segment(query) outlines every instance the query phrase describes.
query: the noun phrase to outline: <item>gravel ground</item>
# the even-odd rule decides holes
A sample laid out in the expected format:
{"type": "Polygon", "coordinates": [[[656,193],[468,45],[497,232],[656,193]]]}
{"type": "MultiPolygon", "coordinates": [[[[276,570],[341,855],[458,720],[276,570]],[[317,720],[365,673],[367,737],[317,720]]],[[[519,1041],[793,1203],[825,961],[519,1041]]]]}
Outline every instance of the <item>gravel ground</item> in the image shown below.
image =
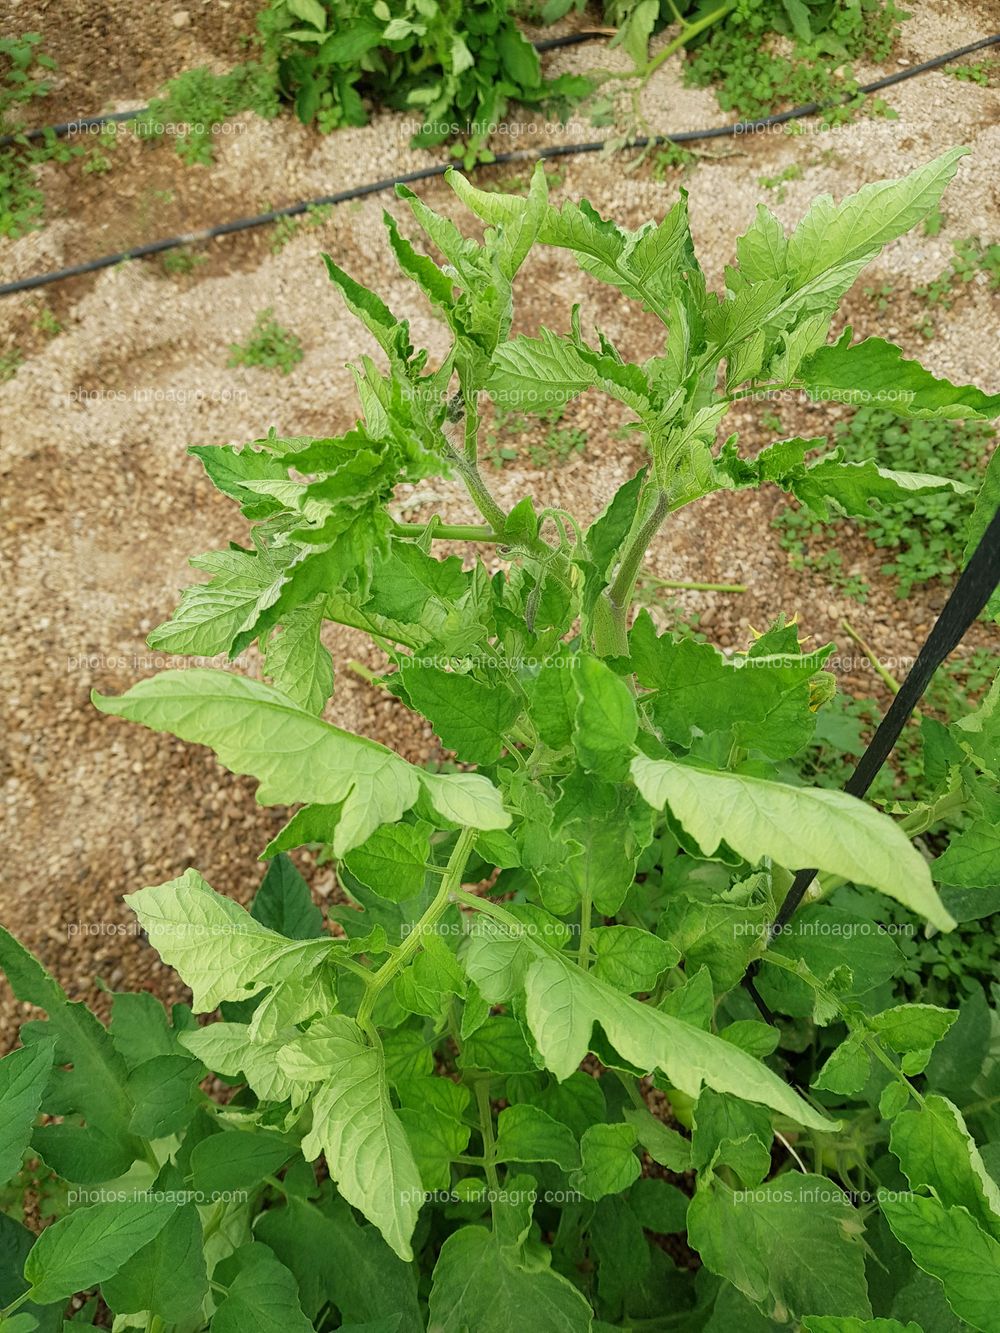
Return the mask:
{"type": "MultiPolygon", "coordinates": [[[[145,648],[145,633],[169,613],[189,578],[188,556],[246,535],[236,508],[214,493],[184,449],[191,443],[244,442],[267,432],[330,434],[350,427],[356,408],[346,361],[368,347],[365,333],[345,313],[323,272],[322,249],[412,320],[414,340],[440,352],[441,331],[396,270],[383,239],[381,208],[403,209],[385,195],[338,209],[322,226],[303,228],[276,254],[268,230],[218,241],[191,276],[169,276],[158,261],[141,262],[4,301],[5,338],[28,352],[14,379],[0,385],[0,424],[6,504],[2,537],[9,624],[0,649],[10,739],[4,762],[7,871],[0,901],[2,921],[41,955],[75,998],[95,1000],[94,978],[177,997],[176,983],[132,931],[121,894],[198,867],[216,888],[246,902],[260,875],[255,855],[286,815],[254,804],[252,781],[227,775],[208,752],[97,714],[88,701],[91,688],[117,692],[168,663],[145,648]],[[289,377],[226,366],[229,343],[246,338],[257,311],[267,306],[302,339],[306,356],[289,377]],[[58,316],[64,331],[47,339],[35,327],[43,304],[58,316]]],[[[973,148],[946,200],[944,229],[931,239],[918,232],[891,246],[848,299],[847,314],[859,333],[887,333],[938,373],[996,391],[995,314],[985,287],[974,283],[925,346],[912,329],[915,308],[904,294],[880,315],[863,295],[864,285],[924,283],[945,268],[956,238],[997,236],[998,96],[935,71],[889,91],[898,120],[861,121],[837,133],[771,134],[715,143],[689,172],[653,179],[648,161],[628,170],[629,158],[574,157],[562,162],[555,197],[588,197],[601,212],[631,226],[666,212],[682,183],[689,192],[694,234],[710,283],[716,285],[761,195],[789,225],[819,191],[842,195],[873,179],[900,174],[959,141],[973,148]],[[779,199],[757,182],[794,163],[804,170],[779,199]]],[[[214,167],[185,168],[165,144],[142,144],[123,136],[108,175],[83,176],[78,162],[43,169],[50,221],[44,230],[0,247],[4,276],[20,277],[141,241],[426,165],[429,156],[410,149],[400,117],[379,115],[369,126],[322,138],[287,118],[269,123],[245,116],[219,141],[214,167]]],[[[944,595],[932,586],[900,602],[877,573],[878,557],[861,542],[853,557],[873,588],[863,608],[790,568],[769,525],[778,497],[720,495],[681,513],[656,540],[651,567],[662,578],[746,582],[751,590],[739,597],[685,594],[678,600],[721,646],[741,644],[776,611],[797,614],[806,633],[845,649],[844,686],[877,694],[838,627],[845,614],[894,666],[915,653],[944,595]]],[[[101,46],[102,25],[130,6],[14,4],[14,26],[44,30],[63,73],[52,116],[135,105],[178,68],[239,59],[235,41],[254,5],[187,5],[188,23],[175,27],[171,9],[138,13],[101,46]],[[119,48],[149,53],[124,62],[119,48]]],[[[511,505],[527,491],[589,519],[641,461],[606,404],[589,395],[561,423],[587,432],[587,450],[554,473],[512,464],[493,475],[498,496],[511,505]]],[[[573,301],[633,359],[655,350],[653,323],[613,293],[583,279],[568,253],[548,251],[532,256],[520,281],[519,329],[565,323],[573,301]]],[[[429,729],[343,668],[327,717],[394,746],[415,762],[439,754],[429,729]]],[[[910,64],[984,35],[996,24],[988,5],[931,0],[907,23],[896,60],[910,64]]],[[[661,68],[643,96],[643,115],[661,131],[723,122],[712,93],[684,88],[674,59],[661,68]]],[[[453,485],[434,482],[399,494],[412,519],[437,509],[451,521],[469,520],[470,505],[453,485]]],[[[564,127],[523,126],[517,145],[593,139],[593,126],[579,120],[564,127]]],[[[836,409],[794,403],[781,407],[784,426],[821,435],[836,409]]],[[[336,661],[379,662],[362,638],[346,630],[329,635],[336,661]]],[[[732,424],[749,452],[766,442],[759,411],[749,405],[732,424]]],[[[552,70],[588,68],[599,56],[581,46],[548,57],[552,70]]],[[[431,181],[420,194],[468,225],[446,185],[431,181]]],[[[333,891],[332,874],[302,858],[317,897],[333,891]]],[[[13,1041],[14,1003],[0,993],[0,1036],[13,1041]]],[[[602,66],[625,69],[621,54],[598,52],[602,66]]],[[[235,669],[258,671],[252,652],[235,669]]]]}

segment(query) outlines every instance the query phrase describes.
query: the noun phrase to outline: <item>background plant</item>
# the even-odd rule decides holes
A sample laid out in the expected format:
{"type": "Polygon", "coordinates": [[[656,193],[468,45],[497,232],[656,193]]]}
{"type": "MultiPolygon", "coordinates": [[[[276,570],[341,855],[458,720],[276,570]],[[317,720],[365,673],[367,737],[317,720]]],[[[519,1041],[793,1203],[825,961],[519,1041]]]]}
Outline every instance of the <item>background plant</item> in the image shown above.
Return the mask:
{"type": "MultiPolygon", "coordinates": [[[[765,208],[740,240],[724,293],[709,292],[692,245],[683,196],[660,222],[627,232],[582,202],[551,206],[540,167],[525,199],[450,183],[486,227],[481,244],[401,189],[431,252],[418,249],[387,214],[389,245],[450,332],[450,351],[435,365],[385,303],[326,258],[330,278],[382,351],[353,367],[364,416],[346,436],[191,449],[251,524],[250,541],[195,558],[204,574],[149,640],[158,651],[209,656],[260,644],[268,683],[203,667],[163,672],[96,706],[212,749],[227,769],[255,776],[261,803],[299,807],[262,854],[270,864],[249,913],[213,890],[194,869],[127,899],[152,944],[192,991],[169,1015],[150,995],[115,996],[108,1030],[77,1005],[11,937],[0,934],[0,961],[19,998],[47,1013],[0,1066],[2,1175],[16,1172],[28,1147],[64,1180],[97,1192],[37,1238],[5,1219],[4,1318],[54,1325],[68,1297],[93,1285],[118,1318],[187,1329],[383,1327],[438,1330],[663,1326],[712,1331],[797,1324],[809,1333],[837,1333],[936,1309],[988,1333],[995,1327],[1000,1196],[987,1164],[998,1135],[990,996],[976,990],[958,1010],[899,1001],[892,984],[905,962],[888,929],[898,911],[940,933],[994,911],[998,690],[953,724],[924,719],[926,795],[890,813],[787,775],[835,692],[827,644],[806,652],[784,616],[732,656],[631,612],[645,550],[671,513],[716,490],[775,485],[822,515],[953,488],[953,481],[820,454],[818,439],[778,439],[753,459],[716,437],[734,401],[769,388],[852,402],[860,388],[905,416],[984,417],[1000,410],[1000,398],[936,379],[881,338],[826,340],[839,302],[867,262],[938,203],[962,152],[840,202],[820,198],[788,238],[765,208]],[[625,405],[648,458],[591,523],[525,496],[509,510],[491,493],[479,465],[485,394],[505,410],[543,412],[594,389],[625,405]],[[511,337],[514,278],[533,244],[556,245],[666,325],[663,351],[637,366],[572,312],[566,330],[511,337]],[[335,672],[321,632],[326,621],[363,628],[386,653],[385,688],[431,725],[458,762],[451,771],[416,768],[385,747],[323,720],[335,672]],[[389,508],[397,484],[444,473],[465,483],[474,522],[403,524],[389,508]],[[335,867],[344,898],[323,917],[286,854],[318,844],[335,867]],[[798,865],[819,867],[806,907],[776,938],[766,928],[798,865]],[[916,843],[960,811],[967,823],[933,862],[916,843]],[[495,566],[435,554],[435,543],[468,540],[494,552],[495,566]],[[698,1274],[671,1262],[663,1238],[683,1236],[702,1261],[698,1274]],[[749,963],[776,1022],[764,1021],[739,983],[749,963]],[[223,1106],[202,1091],[209,1071],[236,1089],[223,1106]]],[[[974,543],[994,509],[995,467],[970,518],[974,543]]]]}
{"type": "Polygon", "coordinates": [[[303,359],[304,354],[299,337],[277,321],[270,307],[259,312],[246,342],[242,344],[230,344],[229,366],[261,367],[286,375],[303,359]]]}
{"type": "Polygon", "coordinates": [[[298,118],[327,132],[342,125],[360,125],[368,122],[367,100],[407,112],[418,122],[412,143],[426,148],[460,136],[452,151],[468,164],[478,159],[491,160],[484,144],[512,102],[554,108],[587,94],[591,81],[575,74],[544,80],[538,54],[516,25],[504,0],[426,0],[396,0],[363,6],[353,0],[273,0],[258,18],[266,60],[274,62],[281,95],[293,101],[298,118]]]}
{"type": "Polygon", "coordinates": [[[836,423],[833,436],[845,460],[858,463],[878,459],[883,466],[909,472],[941,472],[963,483],[965,488],[916,496],[905,510],[877,502],[845,520],[832,533],[803,505],[791,505],[774,518],[784,546],[796,566],[821,572],[835,585],[864,602],[869,590],[863,578],[849,571],[858,553],[858,540],[867,540],[891,554],[880,569],[894,580],[898,597],[907,598],[915,586],[935,579],[952,580],[962,564],[967,531],[985,463],[995,436],[985,422],[917,419],[902,421],[881,407],[861,407],[846,421],[836,423]],[[830,535],[837,537],[837,545],[830,545],[830,535]]]}
{"type": "Polygon", "coordinates": [[[23,107],[33,100],[44,98],[51,89],[50,75],[55,69],[55,62],[40,49],[42,38],[39,33],[29,33],[18,37],[0,39],[0,134],[15,134],[15,143],[0,148],[0,236],[16,238],[41,225],[44,209],[44,195],[36,184],[34,168],[48,161],[66,161],[82,152],[82,148],[65,144],[49,132],[40,143],[29,141],[23,133],[23,107]]]}

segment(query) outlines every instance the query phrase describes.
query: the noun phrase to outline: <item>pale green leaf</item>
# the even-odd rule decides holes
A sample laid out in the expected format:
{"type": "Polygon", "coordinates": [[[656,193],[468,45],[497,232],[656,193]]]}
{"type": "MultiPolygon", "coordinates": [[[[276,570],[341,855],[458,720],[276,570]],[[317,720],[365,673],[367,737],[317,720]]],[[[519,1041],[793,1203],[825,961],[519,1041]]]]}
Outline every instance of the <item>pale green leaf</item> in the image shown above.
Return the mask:
{"type": "MultiPolygon", "coordinates": [[[[439,801],[450,808],[449,787],[456,786],[455,801],[467,813],[475,815],[474,803],[465,799],[468,775],[438,775],[431,785],[420,771],[380,744],[345,732],[311,715],[272,687],[222,671],[194,669],[167,672],[140,682],[120,697],[93,696],[97,708],[194,742],[209,745],[232,772],[251,774],[261,780],[257,798],[262,804],[343,803],[332,841],[335,854],[342,855],[361,843],[382,823],[393,823],[415,802],[422,784],[437,808],[439,801]]],[[[477,791],[495,792],[488,780],[476,774],[477,791]]],[[[505,819],[481,827],[504,827],[509,820],[505,819]]],[[[499,796],[494,793],[494,810],[499,809],[499,796]]]]}
{"type": "Polygon", "coordinates": [[[264,927],[239,905],[215,892],[193,868],[178,879],[125,896],[146,932],[150,943],[193,991],[192,1005],[197,1012],[211,1012],[224,1000],[246,999],[315,967],[337,947],[332,939],[291,940],[264,927]]]}
{"type": "MultiPolygon", "coordinates": [[[[624,994],[576,966],[572,960],[548,953],[536,957],[526,972],[527,1021],[547,1067],[562,1081],[577,1069],[590,1048],[593,1025],[599,1022],[615,1050],[635,1067],[650,1071],[661,1068],[673,1086],[695,1098],[703,1085],[768,1105],[802,1124],[827,1129],[831,1123],[801,1099],[772,1071],[728,1042],[624,994]]],[[[537,953],[538,947],[525,940],[526,947],[537,953]]],[[[478,980],[474,969],[469,968],[473,980],[478,980]]]]}
{"type": "Polygon", "coordinates": [[[902,1112],[893,1122],[890,1144],[913,1190],[929,1187],[945,1207],[959,1206],[967,1209],[983,1229],[1000,1242],[1000,1188],[988,1173],[978,1148],[967,1128],[960,1110],[949,1100],[937,1094],[928,1094],[919,1109],[902,1112]]]}
{"type": "Polygon", "coordinates": [[[902,417],[954,419],[990,419],[1000,414],[1000,394],[989,395],[972,385],[953,385],[947,380],[937,378],[915,361],[905,360],[898,346],[874,336],[851,346],[851,330],[847,329],[837,343],[820,348],[801,363],[796,374],[811,398],[821,400],[880,406],[902,417]]]}
{"type": "Polygon", "coordinates": [[[405,1132],[391,1104],[382,1048],[368,1043],[357,1024],[346,1016],[332,1016],[324,1021],[326,1081],[318,1089],[312,1101],[312,1127],[303,1142],[303,1152],[310,1161],[323,1152],[331,1176],[343,1197],[376,1225],[391,1248],[404,1260],[412,1259],[411,1239],[423,1199],[424,1187],[405,1132]]]}
{"type": "Polygon", "coordinates": [[[264,669],[277,688],[308,712],[319,715],[334,689],[334,676],[332,658],[320,638],[325,597],[294,608],[285,618],[280,628],[271,632],[265,644],[264,669]]]}
{"type": "Polygon", "coordinates": [[[871,183],[836,205],[829,195],[818,197],[788,240],[785,262],[795,288],[834,267],[872,258],[884,245],[909,231],[935,208],[956,171],[959,160],[970,150],[957,146],[900,179],[871,183]]]}
{"type": "Polygon", "coordinates": [[[735,1191],[717,1181],[699,1188],[688,1210],[688,1238],[708,1269],[733,1283],[752,1302],[783,1321],[808,1313],[848,1314],[867,1319],[871,1314],[866,1281],[861,1218],[837,1184],[821,1176],[789,1171],[776,1180],[752,1190],[735,1191]]]}
{"type": "Polygon", "coordinates": [[[955,923],[942,906],[934,888],[927,863],[892,820],[854,797],[827,789],[799,788],[737,773],[711,771],[668,760],[654,760],[640,754],[631,761],[633,778],[645,799],[658,810],[668,806],[705,853],[711,856],[723,840],[753,865],[768,857],[790,869],[812,866],[880,890],[925,917],[941,930],[953,929],[955,923]]]}

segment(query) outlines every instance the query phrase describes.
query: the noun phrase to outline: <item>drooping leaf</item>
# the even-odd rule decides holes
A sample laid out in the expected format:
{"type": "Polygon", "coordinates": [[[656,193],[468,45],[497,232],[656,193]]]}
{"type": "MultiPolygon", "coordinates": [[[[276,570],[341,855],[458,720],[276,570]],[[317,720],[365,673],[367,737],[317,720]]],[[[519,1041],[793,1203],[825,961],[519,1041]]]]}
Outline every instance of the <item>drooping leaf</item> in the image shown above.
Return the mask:
{"type": "Polygon", "coordinates": [[[643,797],[658,810],[667,805],[706,854],[712,854],[723,839],[753,865],[768,856],[791,870],[810,865],[878,889],[924,916],[941,929],[949,930],[956,924],[940,904],[925,860],[891,820],[856,798],[828,789],[793,788],[780,783],[730,772],[716,772],[673,761],[651,759],[640,755],[633,759],[630,771],[643,797]]]}
{"type": "Polygon", "coordinates": [[[861,1220],[845,1194],[832,1180],[816,1175],[787,1171],[777,1180],[752,1190],[735,1192],[717,1181],[699,1189],[688,1210],[688,1236],[707,1267],[734,1284],[746,1297],[770,1314],[780,1312],[783,1318],[810,1313],[848,1314],[867,1319],[872,1313],[867,1290],[861,1220]]]}
{"type": "Polygon", "coordinates": [[[237,904],[214,891],[195,870],[188,870],[181,878],[125,896],[127,902],[138,917],[152,945],[193,991],[193,1006],[197,1012],[210,1012],[225,1000],[245,999],[318,965],[336,946],[331,939],[291,940],[263,926],[237,904]]]}
{"type": "MultiPolygon", "coordinates": [[[[449,790],[453,785],[464,810],[490,822],[475,826],[504,827],[510,820],[501,813],[498,796],[489,815],[485,799],[474,810],[462,798],[466,775],[434,775],[434,782],[386,748],[319,720],[267,685],[225,672],[197,669],[166,672],[138,683],[120,697],[93,696],[97,708],[210,747],[230,771],[251,774],[261,780],[257,798],[262,804],[343,803],[332,837],[335,854],[342,855],[365,840],[380,823],[393,823],[415,802],[422,786],[435,808],[450,818],[449,790]]],[[[485,778],[474,774],[483,793],[494,790],[485,778]]]]}
{"type": "MultiPolygon", "coordinates": [[[[769,1105],[803,1124],[821,1128],[830,1122],[793,1093],[786,1084],[765,1066],[725,1041],[623,994],[556,954],[540,954],[527,938],[524,945],[536,956],[526,972],[525,985],[527,1021],[546,1065],[561,1080],[569,1077],[579,1066],[590,1047],[593,1025],[599,1022],[615,1050],[638,1069],[662,1069],[673,1086],[695,1097],[703,1084],[769,1105]]],[[[465,961],[474,982],[483,964],[483,957],[465,961]]]]}
{"type": "MultiPolygon", "coordinates": [[[[330,1173],[343,1197],[377,1226],[391,1248],[405,1260],[412,1258],[411,1237],[423,1199],[423,1185],[406,1134],[390,1102],[383,1050],[368,1043],[357,1024],[346,1016],[334,1015],[324,1020],[318,1036],[311,1030],[295,1044],[295,1049],[306,1051],[320,1043],[322,1067],[309,1081],[324,1079],[312,1099],[312,1126],[302,1145],[308,1160],[324,1154],[330,1173]]],[[[291,1074],[295,1071],[282,1057],[283,1068],[291,1074]]]]}
{"type": "Polygon", "coordinates": [[[1000,394],[988,395],[972,385],[957,386],[934,376],[917,362],[904,359],[900,348],[875,336],[851,345],[851,330],[847,329],[837,343],[819,349],[804,360],[798,369],[798,376],[810,396],[816,399],[879,405],[901,416],[919,418],[988,420],[1000,414],[1000,394]]]}
{"type": "Polygon", "coordinates": [[[893,1120],[890,1143],[913,1190],[929,1187],[945,1207],[961,1207],[967,1210],[983,1229],[1000,1242],[1000,1188],[987,1171],[975,1141],[970,1134],[960,1110],[946,1098],[930,1093],[918,1110],[905,1111],[893,1120]]]}

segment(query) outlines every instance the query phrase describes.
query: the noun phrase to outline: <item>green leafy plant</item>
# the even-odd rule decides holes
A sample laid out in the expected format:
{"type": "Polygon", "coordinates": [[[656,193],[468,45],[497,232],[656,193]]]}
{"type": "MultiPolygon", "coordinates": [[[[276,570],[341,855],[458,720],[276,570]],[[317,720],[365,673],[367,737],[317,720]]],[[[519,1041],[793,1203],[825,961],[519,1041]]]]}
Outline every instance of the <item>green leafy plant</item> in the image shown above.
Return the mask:
{"type": "Polygon", "coordinates": [[[192,273],[202,264],[207,263],[208,256],[198,253],[187,247],[180,247],[163,253],[161,260],[162,269],[169,275],[188,275],[192,273]]]}
{"type": "Polygon", "coordinates": [[[848,119],[862,106],[867,114],[894,117],[894,113],[882,99],[863,100],[855,96],[858,86],[851,69],[852,60],[883,61],[891,50],[904,14],[889,0],[782,0],[739,0],[721,7],[716,21],[694,46],[687,67],[687,77],[696,86],[714,85],[722,108],[749,119],[765,116],[782,107],[813,102],[840,103],[824,112],[831,124],[848,119]],[[794,48],[788,55],[773,49],[773,33],[792,40],[794,48]]]}
{"type": "Polygon", "coordinates": [[[13,378],[22,364],[24,359],[22,351],[18,347],[14,347],[0,354],[0,384],[13,378]]]}
{"type": "MultiPolygon", "coordinates": [[[[952,481],[814,453],[817,440],[779,439],[752,459],[716,437],[735,400],[771,388],[852,402],[860,390],[905,416],[981,418],[1000,411],[1000,398],[936,378],[881,338],[826,340],[839,301],[869,260],[934,207],[962,155],[955,150],[898,181],[876,183],[838,204],[821,198],[788,237],[765,208],[741,239],[722,294],[709,291],[694,251],[683,196],[661,221],[627,232],[582,201],[551,205],[540,166],[525,197],[481,191],[453,172],[452,188],[486,227],[479,243],[403,187],[399,191],[440,262],[385,215],[391,251],[446,325],[450,347],[439,361],[412,346],[408,324],[327,257],[328,275],[382,352],[353,366],[364,417],[341,438],[280,438],[191,450],[251,524],[251,540],[195,559],[204,574],[149,640],[156,651],[207,656],[260,644],[266,681],[199,667],[166,671],[96,703],[100,710],[211,748],[228,770],[257,778],[260,803],[298,808],[262,853],[270,865],[249,912],[213,890],[195,869],[127,897],[150,943],[192,992],[169,1016],[150,995],[116,995],[106,1030],[6,934],[0,960],[18,997],[48,1014],[0,1065],[3,1167],[16,1172],[26,1148],[91,1195],[36,1240],[7,1221],[4,1316],[58,1319],[67,1297],[93,1286],[118,1319],[188,1330],[351,1328],[580,1332],[601,1327],[723,1329],[793,1323],[810,1333],[919,1328],[905,1312],[929,1304],[987,1333],[995,1327],[1000,1196],[977,1145],[998,1139],[989,1002],[980,991],[959,1011],[895,1001],[889,984],[905,962],[882,922],[892,910],[941,933],[994,907],[998,685],[972,714],[932,732],[927,800],[892,813],[786,774],[834,692],[827,644],[806,651],[783,617],[732,656],[631,611],[647,547],[672,513],[715,491],[775,485],[821,513],[951,489],[952,481]],[[486,395],[505,411],[544,412],[594,390],[625,405],[647,457],[591,523],[526,495],[510,508],[492,493],[478,465],[486,395]],[[563,331],[511,336],[515,276],[533,245],[555,246],[666,325],[662,352],[634,365],[600,331],[588,342],[577,310],[563,331]],[[386,654],[382,686],[435,732],[456,763],[425,769],[321,716],[335,686],[325,622],[363,629],[386,654]],[[465,483],[473,522],[406,524],[392,514],[395,487],[443,474],[465,483]],[[335,866],[341,897],[324,918],[287,854],[309,844],[335,866]],[[818,867],[808,904],[786,932],[767,931],[796,866],[818,867]],[[912,841],[961,808],[970,822],[932,863],[912,841]],[[776,1023],[764,1021],[739,983],[749,963],[776,1023]],[[434,552],[463,539],[490,550],[491,565],[434,552]],[[677,1267],[666,1251],[684,1237],[702,1268],[677,1267]],[[223,1106],[201,1091],[210,1072],[234,1089],[223,1106]]],[[[973,542],[987,524],[999,475],[991,471],[970,527],[973,542]]]]}
{"type": "Polygon", "coordinates": [[[158,138],[169,133],[178,154],[190,165],[208,165],[214,160],[214,142],[219,126],[232,117],[249,110],[268,120],[278,115],[279,105],[273,66],[264,60],[250,60],[220,75],[205,67],[199,67],[185,72],[168,82],[160,94],[151,100],[145,114],[130,123],[134,132],[142,138],[158,138]]]}
{"type": "Polygon", "coordinates": [[[972,82],[981,86],[990,86],[995,77],[1000,64],[1000,60],[992,57],[986,60],[946,66],[945,71],[948,75],[961,82],[972,82]]]}
{"type": "Polygon", "coordinates": [[[40,33],[26,33],[18,38],[0,38],[0,126],[8,133],[12,125],[12,109],[36,98],[45,97],[51,88],[49,76],[56,68],[55,61],[40,49],[42,38],[40,33]]]}
{"type": "Polygon", "coordinates": [[[34,323],[34,327],[36,331],[47,337],[56,337],[63,331],[63,326],[53,310],[45,304],[40,303],[34,323]]]}
{"type": "Polygon", "coordinates": [[[787,195],[786,184],[790,181],[802,179],[804,173],[801,165],[796,162],[786,167],[780,172],[772,176],[763,176],[758,178],[758,182],[762,187],[774,191],[777,202],[784,202],[787,195]]]}
{"type": "Polygon", "coordinates": [[[279,324],[270,307],[258,313],[252,331],[244,344],[231,344],[228,366],[262,367],[286,375],[303,359],[304,354],[299,336],[279,324]]]}
{"type": "Polygon", "coordinates": [[[272,253],[278,253],[305,227],[320,227],[328,221],[332,213],[332,205],[317,205],[307,209],[304,215],[296,216],[283,216],[277,219],[272,229],[271,244],[272,253]]]}
{"type": "MultiPolygon", "coordinates": [[[[882,61],[891,49],[905,14],[889,0],[741,0],[700,3],[696,0],[604,0],[605,21],[619,29],[613,41],[628,52],[645,79],[673,53],[685,47],[689,53],[685,76],[696,86],[714,85],[722,108],[748,119],[764,116],[781,107],[816,101],[833,104],[826,113],[831,123],[848,119],[863,105],[869,115],[895,116],[883,99],[861,100],[849,63],[858,58],[882,61]],[[679,32],[650,59],[648,47],[651,36],[673,22],[679,24],[679,32]],[[775,49],[775,37],[790,40],[793,49],[787,54],[775,49]]],[[[570,10],[574,0],[550,0],[541,9],[543,21],[552,21],[570,10]]]]}
{"type": "Polygon", "coordinates": [[[576,74],[545,81],[537,53],[513,21],[504,0],[378,0],[374,6],[353,0],[273,0],[258,18],[264,49],[277,70],[277,85],[282,95],[294,101],[296,113],[304,123],[316,123],[322,131],[368,122],[366,99],[409,113],[417,122],[412,144],[426,148],[453,139],[452,153],[469,165],[476,160],[492,160],[485,143],[513,101],[556,109],[588,94],[592,81],[576,74]]]}
{"type": "Polygon", "coordinates": [[[14,144],[0,149],[0,235],[16,239],[41,225],[44,211],[44,194],[35,182],[34,168],[48,161],[67,161],[83,152],[81,147],[68,145],[49,131],[41,142],[29,140],[22,131],[24,127],[18,110],[32,100],[45,97],[52,87],[48,75],[56,68],[53,59],[40,50],[41,34],[29,33],[18,38],[0,39],[0,133],[15,135],[14,144]]]}
{"type": "MultiPolygon", "coordinates": [[[[985,244],[977,238],[970,237],[954,243],[954,253],[948,267],[931,282],[913,288],[914,295],[925,302],[932,309],[951,310],[963,287],[971,284],[980,272],[986,277],[988,289],[992,292],[1000,290],[1000,244],[985,244]]],[[[930,310],[921,317],[917,330],[929,340],[935,336],[936,326],[930,310]]]]}
{"type": "Polygon", "coordinates": [[[537,425],[523,413],[498,410],[495,414],[492,428],[486,428],[482,458],[498,468],[523,456],[532,467],[541,468],[554,467],[575,454],[583,454],[587,443],[586,433],[577,427],[562,427],[558,424],[564,413],[563,405],[558,405],[537,414],[537,425]],[[542,435],[539,427],[548,427],[542,435]],[[515,446],[520,442],[521,448],[515,446]]]}

